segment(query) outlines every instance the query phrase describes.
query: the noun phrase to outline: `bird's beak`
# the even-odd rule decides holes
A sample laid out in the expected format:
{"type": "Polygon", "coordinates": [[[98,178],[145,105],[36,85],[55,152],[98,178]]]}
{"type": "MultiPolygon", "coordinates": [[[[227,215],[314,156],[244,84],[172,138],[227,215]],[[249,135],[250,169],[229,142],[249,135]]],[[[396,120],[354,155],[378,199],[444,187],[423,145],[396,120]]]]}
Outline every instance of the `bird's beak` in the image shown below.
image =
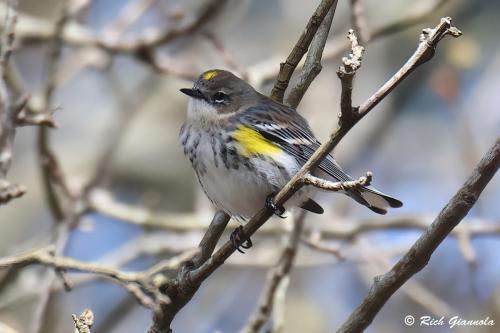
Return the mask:
{"type": "Polygon", "coordinates": [[[180,91],[185,94],[196,99],[202,99],[206,98],[204,96],[199,89],[182,88],[180,91]]]}

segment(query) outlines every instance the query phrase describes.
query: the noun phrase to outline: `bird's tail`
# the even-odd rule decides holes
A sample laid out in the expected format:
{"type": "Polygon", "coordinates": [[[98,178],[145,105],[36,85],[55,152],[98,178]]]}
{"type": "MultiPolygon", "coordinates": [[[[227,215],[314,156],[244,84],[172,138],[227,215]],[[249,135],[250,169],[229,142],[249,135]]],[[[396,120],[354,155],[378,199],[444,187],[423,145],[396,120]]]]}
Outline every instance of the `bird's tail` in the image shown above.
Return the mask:
{"type": "Polygon", "coordinates": [[[402,206],[404,204],[402,202],[379,191],[371,187],[364,187],[360,189],[355,189],[349,190],[346,194],[348,195],[359,203],[367,207],[373,211],[379,214],[387,214],[387,208],[397,208],[402,206]]]}

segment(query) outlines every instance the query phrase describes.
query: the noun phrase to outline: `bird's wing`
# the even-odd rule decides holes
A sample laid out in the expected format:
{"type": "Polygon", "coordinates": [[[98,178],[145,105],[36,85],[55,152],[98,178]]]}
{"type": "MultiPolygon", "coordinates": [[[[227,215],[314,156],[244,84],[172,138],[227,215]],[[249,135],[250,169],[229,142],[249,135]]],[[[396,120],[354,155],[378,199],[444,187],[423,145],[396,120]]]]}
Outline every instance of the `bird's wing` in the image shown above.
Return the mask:
{"type": "MultiPolygon", "coordinates": [[[[241,114],[239,119],[244,125],[249,127],[256,131],[264,138],[273,144],[277,145],[295,158],[302,166],[321,145],[314,136],[305,119],[303,118],[293,109],[278,103],[269,101],[258,106],[249,108],[241,114]]],[[[352,189],[345,193],[361,204],[366,206],[376,213],[385,214],[387,207],[397,208],[402,206],[402,202],[383,193],[369,186],[364,186],[360,189],[352,189]]],[[[319,165],[319,169],[326,173],[334,179],[338,181],[348,181],[353,179],[346,174],[334,160],[332,156],[328,155],[319,165]]]]}
{"type": "MultiPolygon", "coordinates": [[[[246,125],[257,131],[266,139],[273,143],[278,145],[288,153],[295,157],[298,162],[302,165],[307,161],[320,146],[319,142],[315,137],[305,119],[301,116],[293,109],[283,105],[274,102],[270,102],[259,106],[251,107],[241,114],[239,119],[246,125]]],[[[334,160],[332,156],[328,155],[319,165],[320,169],[338,181],[348,181],[353,179],[346,174],[334,160]]]]}

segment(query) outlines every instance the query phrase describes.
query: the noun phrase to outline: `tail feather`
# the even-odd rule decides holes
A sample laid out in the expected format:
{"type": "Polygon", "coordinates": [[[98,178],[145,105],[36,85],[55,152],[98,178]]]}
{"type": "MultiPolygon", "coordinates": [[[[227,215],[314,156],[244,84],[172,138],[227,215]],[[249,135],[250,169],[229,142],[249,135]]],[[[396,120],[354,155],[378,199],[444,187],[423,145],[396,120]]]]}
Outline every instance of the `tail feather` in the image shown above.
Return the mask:
{"type": "Polygon", "coordinates": [[[322,214],[324,213],[324,209],[316,202],[310,198],[309,198],[301,204],[300,207],[301,208],[314,213],[318,214],[322,214]]]}
{"type": "Polygon", "coordinates": [[[370,187],[365,187],[360,190],[351,190],[346,193],[359,203],[367,207],[373,211],[379,214],[387,214],[387,208],[400,208],[403,204],[402,202],[396,199],[374,189],[370,187]]]}

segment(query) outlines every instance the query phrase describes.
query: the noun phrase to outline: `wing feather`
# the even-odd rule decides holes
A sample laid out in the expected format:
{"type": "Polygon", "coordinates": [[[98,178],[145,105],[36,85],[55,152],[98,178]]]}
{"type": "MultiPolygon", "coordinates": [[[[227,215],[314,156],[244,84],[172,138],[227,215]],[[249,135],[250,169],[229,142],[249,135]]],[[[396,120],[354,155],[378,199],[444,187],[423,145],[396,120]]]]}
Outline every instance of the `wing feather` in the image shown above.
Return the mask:
{"type": "MultiPolygon", "coordinates": [[[[268,140],[278,145],[285,151],[293,156],[302,165],[311,157],[321,144],[315,137],[307,123],[294,109],[281,105],[264,105],[250,108],[244,112],[240,119],[248,126],[258,131],[264,137],[268,140]]],[[[332,156],[329,155],[320,163],[319,168],[338,181],[348,181],[353,179],[343,171],[334,160],[332,156]]]]}
{"type": "MultiPolygon", "coordinates": [[[[291,155],[302,165],[308,160],[321,145],[312,132],[305,119],[293,109],[284,105],[268,100],[264,95],[260,105],[250,108],[238,115],[238,121],[242,121],[246,125],[260,133],[264,138],[277,145],[291,155]]],[[[373,211],[383,215],[388,207],[402,207],[402,202],[396,199],[386,195],[369,186],[362,189],[355,189],[351,190],[346,193],[359,203],[365,205],[373,211]]],[[[341,169],[330,154],[319,164],[319,169],[338,181],[349,181],[353,179],[341,169]]]]}

